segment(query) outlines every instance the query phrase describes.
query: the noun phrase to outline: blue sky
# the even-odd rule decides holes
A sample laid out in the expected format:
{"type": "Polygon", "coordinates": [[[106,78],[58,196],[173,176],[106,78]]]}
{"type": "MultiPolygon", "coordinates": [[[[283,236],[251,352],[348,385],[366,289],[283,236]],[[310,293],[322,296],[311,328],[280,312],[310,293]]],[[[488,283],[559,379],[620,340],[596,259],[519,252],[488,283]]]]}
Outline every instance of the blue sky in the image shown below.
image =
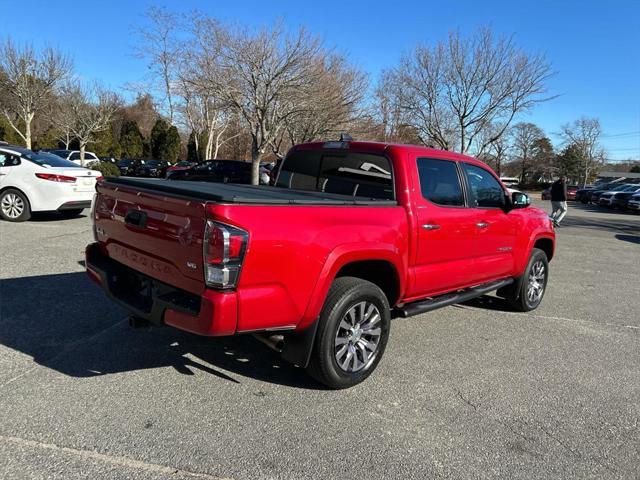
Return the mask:
{"type": "Polygon", "coordinates": [[[142,80],[146,74],[146,64],[132,55],[136,39],[133,28],[144,24],[144,12],[150,5],[163,6],[175,12],[189,12],[195,9],[224,20],[251,26],[267,25],[281,17],[292,29],[304,24],[311,32],[322,36],[326,44],[347,55],[351,61],[369,73],[373,82],[382,68],[393,66],[402,54],[419,42],[432,43],[444,38],[452,28],[467,33],[487,24],[500,33],[513,35],[517,44],[529,52],[544,52],[557,74],[549,83],[549,92],[560,96],[520,118],[536,123],[544,129],[555,144],[559,140],[554,134],[561,125],[583,116],[600,118],[605,136],[601,139],[611,159],[640,158],[640,0],[580,1],[418,1],[330,1],[320,2],[296,0],[258,1],[181,0],[160,2],[127,0],[90,1],[48,0],[32,1],[0,0],[3,17],[1,36],[9,35],[19,42],[30,42],[37,46],[50,45],[59,48],[74,58],[76,69],[86,79],[97,79],[114,88],[142,80]]]}

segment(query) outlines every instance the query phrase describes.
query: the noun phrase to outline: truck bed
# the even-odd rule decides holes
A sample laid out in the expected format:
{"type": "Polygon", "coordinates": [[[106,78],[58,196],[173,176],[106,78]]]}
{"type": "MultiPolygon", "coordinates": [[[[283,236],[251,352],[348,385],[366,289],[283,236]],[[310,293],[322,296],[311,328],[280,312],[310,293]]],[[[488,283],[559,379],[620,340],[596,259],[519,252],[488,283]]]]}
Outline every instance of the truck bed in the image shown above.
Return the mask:
{"type": "Polygon", "coordinates": [[[352,205],[375,206],[390,206],[397,205],[396,201],[312,191],[299,190],[260,185],[251,185],[173,180],[124,177],[110,177],[105,180],[105,184],[114,187],[132,187],[139,191],[161,192],[169,195],[230,204],[307,205],[352,205]]]}

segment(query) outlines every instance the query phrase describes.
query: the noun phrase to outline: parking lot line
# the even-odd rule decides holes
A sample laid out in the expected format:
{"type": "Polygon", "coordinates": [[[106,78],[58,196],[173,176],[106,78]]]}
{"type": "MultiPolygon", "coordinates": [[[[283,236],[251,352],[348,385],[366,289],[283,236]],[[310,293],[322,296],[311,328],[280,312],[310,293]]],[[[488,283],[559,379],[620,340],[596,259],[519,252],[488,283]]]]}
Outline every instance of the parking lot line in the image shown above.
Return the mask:
{"type": "MultiPolygon", "coordinates": [[[[588,320],[554,316],[548,316],[536,314],[519,312],[499,311],[493,309],[492,314],[499,313],[511,316],[529,317],[550,320],[562,321],[578,323],[584,323],[592,325],[611,326],[609,327],[626,328],[636,330],[640,330],[640,326],[618,324],[605,322],[597,322],[588,320]]],[[[486,309],[470,306],[464,306],[461,308],[467,309],[486,312],[486,309]]]]}
{"type": "Polygon", "coordinates": [[[0,435],[0,441],[22,447],[28,447],[43,450],[47,450],[66,454],[70,454],[85,460],[96,460],[110,464],[133,469],[142,470],[148,473],[157,474],[164,474],[174,476],[180,476],[197,479],[212,480],[231,480],[230,478],[216,477],[203,473],[190,471],[168,466],[145,462],[124,457],[103,454],[95,451],[59,446],[54,444],[42,442],[15,437],[0,435]]]}

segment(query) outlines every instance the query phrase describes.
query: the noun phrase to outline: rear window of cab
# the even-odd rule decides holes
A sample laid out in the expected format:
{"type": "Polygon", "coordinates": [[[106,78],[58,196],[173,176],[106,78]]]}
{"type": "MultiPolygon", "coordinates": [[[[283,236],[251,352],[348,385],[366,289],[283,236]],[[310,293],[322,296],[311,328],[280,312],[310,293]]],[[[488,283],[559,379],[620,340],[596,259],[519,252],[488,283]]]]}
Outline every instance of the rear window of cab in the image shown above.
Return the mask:
{"type": "Polygon", "coordinates": [[[285,157],[276,182],[277,187],[345,195],[355,197],[375,199],[391,200],[395,198],[394,192],[392,170],[390,162],[385,156],[358,152],[331,150],[320,151],[298,150],[285,157]]]}

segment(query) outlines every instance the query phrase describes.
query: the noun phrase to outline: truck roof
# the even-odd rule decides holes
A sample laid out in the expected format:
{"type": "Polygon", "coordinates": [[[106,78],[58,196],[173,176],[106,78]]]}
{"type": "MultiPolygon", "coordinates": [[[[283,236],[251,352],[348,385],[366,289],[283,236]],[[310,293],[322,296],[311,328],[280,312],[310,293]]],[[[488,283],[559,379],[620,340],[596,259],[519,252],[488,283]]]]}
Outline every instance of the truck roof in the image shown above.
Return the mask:
{"type": "Polygon", "coordinates": [[[417,145],[385,142],[367,141],[362,141],[330,142],[312,142],[296,145],[290,150],[338,150],[345,149],[381,154],[388,150],[395,149],[401,151],[409,152],[428,157],[432,157],[469,162],[473,164],[486,165],[485,163],[475,158],[455,152],[417,145]],[[342,147],[337,145],[342,143],[342,147]]]}

